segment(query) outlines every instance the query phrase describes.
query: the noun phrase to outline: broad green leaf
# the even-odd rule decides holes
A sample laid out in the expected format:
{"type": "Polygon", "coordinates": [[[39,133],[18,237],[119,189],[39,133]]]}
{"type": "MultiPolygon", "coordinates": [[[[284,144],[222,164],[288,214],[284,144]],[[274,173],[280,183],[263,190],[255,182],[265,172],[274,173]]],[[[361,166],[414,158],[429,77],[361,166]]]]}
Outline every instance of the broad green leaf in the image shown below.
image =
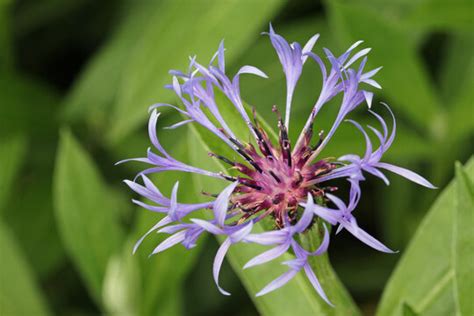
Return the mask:
{"type": "MultiPolygon", "coordinates": [[[[201,250],[201,246],[204,239],[194,248],[189,250],[181,246],[177,246],[155,255],[148,257],[155,247],[169,235],[165,234],[155,234],[148,237],[140,247],[137,254],[142,272],[142,288],[143,294],[141,310],[141,315],[167,315],[167,310],[173,310],[181,298],[174,298],[173,295],[178,293],[184,285],[185,278],[194,265],[201,250]]],[[[189,203],[196,202],[196,198],[188,193],[194,191],[192,176],[185,173],[175,174],[171,173],[164,176],[153,177],[162,192],[170,194],[172,186],[179,180],[179,187],[178,198],[180,202],[189,203]]],[[[175,158],[185,161],[188,155],[187,142],[185,137],[186,133],[182,133],[185,129],[179,131],[173,131],[174,136],[161,137],[163,144],[175,158]],[[166,142],[170,144],[174,142],[173,146],[166,146],[166,142]]],[[[162,216],[141,208],[136,211],[140,213],[132,236],[134,243],[151,227],[162,218],[162,216]]]]}
{"type": "MultiPolygon", "coordinates": [[[[66,256],[65,252],[60,240],[58,230],[55,221],[52,197],[52,178],[51,180],[52,169],[49,164],[48,166],[41,165],[33,169],[30,163],[25,173],[16,181],[13,191],[4,211],[4,221],[9,227],[16,238],[32,268],[39,278],[43,280],[48,279],[53,271],[63,262],[66,256]]],[[[51,156],[55,155],[52,151],[51,156]]]]}
{"type": "Polygon", "coordinates": [[[455,273],[454,277],[456,306],[457,315],[474,315],[474,304],[472,300],[474,293],[474,231],[472,227],[474,220],[474,180],[463,170],[461,165],[457,162],[456,167],[456,190],[454,216],[453,241],[453,266],[455,273]]]}
{"type": "Polygon", "coordinates": [[[140,277],[140,267],[136,257],[132,256],[131,251],[132,247],[127,243],[122,252],[112,256],[109,261],[104,279],[103,292],[103,300],[106,311],[113,315],[138,315],[138,312],[141,298],[140,277]]]}
{"type": "MultiPolygon", "coordinates": [[[[248,292],[262,315],[316,315],[320,314],[335,315],[358,315],[359,311],[333,271],[326,255],[316,259],[313,263],[316,268],[316,273],[322,285],[328,293],[330,300],[338,307],[332,308],[319,297],[314,289],[301,272],[295,278],[283,287],[258,299],[254,295],[272,280],[284,272],[285,268],[278,262],[270,262],[262,266],[243,271],[242,268],[246,262],[256,255],[264,251],[264,247],[251,244],[238,244],[232,246],[227,257],[234,270],[242,281],[248,292]]],[[[203,130],[192,125],[192,133],[189,137],[190,143],[190,155],[195,164],[208,169],[227,172],[226,168],[221,164],[208,158],[200,158],[199,152],[213,151],[221,153],[220,141],[215,138],[213,140],[210,135],[203,130]]],[[[238,124],[243,120],[235,112],[232,105],[222,99],[218,99],[219,108],[222,115],[236,135],[247,135],[240,139],[249,140],[249,133],[245,124],[238,124]]],[[[218,192],[225,183],[218,183],[213,179],[197,176],[195,178],[197,188],[212,192],[218,192]]],[[[254,232],[261,232],[265,229],[260,222],[254,225],[254,232]]],[[[292,259],[292,255],[288,253],[283,256],[283,261],[292,259]]],[[[261,124],[268,129],[267,124],[261,124]]]]}
{"type": "MultiPolygon", "coordinates": [[[[440,195],[420,225],[410,244],[403,254],[384,291],[377,315],[402,315],[403,304],[409,304],[415,312],[421,315],[444,315],[452,313],[455,307],[453,291],[455,273],[452,262],[453,233],[455,201],[456,190],[453,182],[440,195]]],[[[474,161],[472,158],[464,169],[471,180],[474,179],[474,161]]]]}
{"type": "Polygon", "coordinates": [[[12,186],[25,157],[25,153],[27,144],[26,137],[22,134],[18,134],[11,137],[0,138],[0,167],[1,165],[0,174],[0,214],[4,212],[4,205],[6,204],[11,192],[12,186]]]}
{"type": "MultiPolygon", "coordinates": [[[[88,63],[75,83],[72,89],[66,98],[63,114],[64,118],[69,121],[76,121],[85,118],[88,122],[96,128],[104,128],[105,123],[109,121],[111,108],[115,101],[125,68],[124,65],[128,62],[141,33],[148,23],[152,15],[160,5],[160,1],[141,1],[128,6],[128,10],[117,28],[111,37],[98,52],[92,58],[88,63]]],[[[145,113],[146,106],[142,109],[145,113]]]]}
{"type": "Polygon", "coordinates": [[[62,130],[60,137],[60,142],[56,162],[56,169],[54,174],[53,193],[57,224],[65,247],[84,280],[91,294],[100,305],[101,298],[103,277],[110,257],[118,251],[123,236],[119,222],[118,206],[112,198],[110,191],[102,179],[92,160],[68,130],[62,130]]]}
{"type": "Polygon", "coordinates": [[[54,90],[46,84],[14,72],[0,72],[0,94],[2,98],[0,109],[0,159],[2,168],[0,180],[0,206],[5,223],[16,237],[19,244],[34,271],[42,280],[65,257],[62,249],[54,223],[54,215],[52,206],[51,177],[54,165],[54,157],[57,144],[57,126],[55,118],[55,106],[59,103],[58,98],[54,90]],[[12,181],[17,173],[16,180],[12,181]],[[4,196],[8,192],[9,197],[4,196]]]}
{"type": "Polygon", "coordinates": [[[405,304],[403,306],[403,316],[415,316],[419,315],[409,306],[411,305],[405,304]]]}
{"type": "Polygon", "coordinates": [[[0,3],[0,71],[11,65],[13,59],[11,37],[11,6],[12,0],[2,0],[0,3]]]}
{"type": "MultiPolygon", "coordinates": [[[[474,58],[470,58],[465,65],[467,73],[466,79],[459,82],[460,90],[458,95],[453,98],[454,103],[448,114],[449,115],[450,137],[459,138],[468,136],[474,132],[473,107],[474,105],[474,89],[471,88],[474,86],[474,58]]],[[[474,42],[471,43],[474,47],[474,42]]]]}
{"type": "Polygon", "coordinates": [[[410,30],[387,20],[382,16],[364,6],[355,5],[340,1],[328,1],[330,23],[340,40],[343,47],[348,47],[357,40],[364,40],[366,46],[373,48],[368,60],[368,70],[380,66],[384,67],[377,75],[377,81],[384,87],[382,91],[395,111],[403,111],[414,123],[425,129],[429,127],[434,132],[439,131],[438,115],[441,109],[436,92],[417,53],[417,48],[414,42],[410,37],[410,30]]]}
{"type": "Polygon", "coordinates": [[[47,136],[55,135],[56,131],[55,116],[54,110],[58,102],[58,96],[55,90],[43,82],[35,80],[17,73],[8,71],[4,72],[0,72],[0,93],[1,97],[0,116],[0,135],[5,137],[18,133],[29,134],[37,140],[45,138],[47,136]]]}
{"type": "Polygon", "coordinates": [[[474,34],[455,33],[451,36],[446,44],[446,53],[440,65],[439,83],[441,90],[441,94],[445,103],[450,107],[452,106],[453,100],[457,99],[464,88],[470,86],[464,84],[472,71],[470,67],[465,67],[474,61],[474,34]]]}
{"type": "Polygon", "coordinates": [[[142,111],[155,102],[165,102],[171,99],[171,94],[162,87],[170,81],[169,69],[187,69],[188,56],[196,54],[205,65],[216,50],[221,39],[226,38],[227,55],[227,63],[231,62],[253,38],[257,37],[259,29],[263,26],[282,4],[281,0],[262,1],[247,1],[229,0],[225,1],[203,0],[190,2],[181,0],[175,1],[166,0],[152,15],[143,29],[125,68],[120,86],[108,136],[111,142],[116,142],[140,125],[145,120],[146,112],[142,111]],[[254,12],[260,13],[255,16],[254,12]]]}
{"type": "Polygon", "coordinates": [[[0,253],[2,258],[0,268],[0,315],[35,315],[40,316],[50,314],[38,286],[30,269],[28,262],[24,259],[22,254],[17,245],[16,241],[9,231],[7,226],[0,221],[0,253]]]}
{"type": "MultiPolygon", "coordinates": [[[[175,312],[180,303],[180,297],[174,297],[184,285],[183,283],[188,272],[193,266],[200,252],[202,243],[190,250],[180,246],[173,247],[164,252],[148,257],[154,248],[169,235],[166,234],[151,234],[138,249],[137,253],[132,256],[132,248],[128,246],[128,255],[133,257],[140,271],[140,290],[141,294],[138,315],[168,315],[175,312]]],[[[171,125],[182,118],[173,112],[167,112],[160,116],[157,132],[161,143],[172,156],[181,161],[186,161],[188,157],[187,141],[185,128],[174,130],[164,130],[162,127],[171,125]]],[[[180,202],[188,203],[196,202],[195,197],[187,193],[193,190],[192,178],[189,174],[170,172],[150,177],[159,187],[164,194],[169,196],[171,190],[176,181],[180,181],[178,196],[180,202]]],[[[129,239],[132,245],[157,222],[164,216],[141,208],[135,209],[137,220],[129,239]]],[[[132,143],[134,146],[113,146],[117,151],[116,155],[122,159],[131,156],[137,157],[146,155],[146,148],[151,145],[145,134],[140,134],[125,138],[124,143],[132,143]],[[136,149],[138,143],[141,147],[136,149]]],[[[120,166],[133,167],[141,167],[141,171],[145,166],[139,163],[130,163],[120,166]]]]}
{"type": "Polygon", "coordinates": [[[447,46],[448,50],[440,71],[440,89],[446,109],[445,116],[446,126],[440,126],[440,130],[444,137],[440,141],[433,150],[440,154],[433,155],[433,160],[437,163],[432,167],[433,172],[432,179],[438,183],[446,181],[446,177],[450,174],[452,164],[460,157],[465,157],[473,151],[465,144],[474,131],[474,120],[472,119],[474,96],[474,91],[472,87],[474,84],[474,34],[469,34],[457,33],[450,40],[447,46]]]}
{"type": "Polygon", "coordinates": [[[474,7],[472,1],[468,0],[456,0],[447,2],[443,0],[426,0],[424,1],[411,1],[417,4],[405,15],[405,21],[410,27],[432,31],[459,30],[471,32],[474,24],[474,7]]]}

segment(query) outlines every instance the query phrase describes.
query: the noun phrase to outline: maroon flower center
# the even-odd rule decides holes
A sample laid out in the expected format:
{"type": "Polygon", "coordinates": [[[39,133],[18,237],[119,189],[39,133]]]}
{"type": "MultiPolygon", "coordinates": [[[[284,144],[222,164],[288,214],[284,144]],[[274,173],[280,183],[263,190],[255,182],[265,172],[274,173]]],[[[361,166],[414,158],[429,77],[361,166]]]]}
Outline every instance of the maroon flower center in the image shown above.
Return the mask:
{"type": "Polygon", "coordinates": [[[214,154],[210,155],[218,158],[231,165],[243,175],[236,177],[224,176],[231,181],[240,181],[231,198],[232,207],[243,212],[239,224],[254,216],[262,218],[271,215],[275,220],[276,227],[283,227],[285,215],[292,221],[296,220],[296,212],[300,203],[306,201],[308,192],[315,198],[324,196],[326,191],[336,189],[332,187],[322,188],[315,184],[315,179],[335,168],[335,165],[327,160],[320,160],[314,163],[309,159],[321,142],[321,132],[319,142],[314,146],[310,145],[313,133],[311,128],[305,131],[303,136],[292,151],[287,131],[280,117],[278,124],[279,130],[279,146],[274,146],[264,129],[258,125],[257,120],[252,127],[257,139],[259,151],[251,144],[243,144],[234,139],[230,139],[238,148],[239,153],[244,157],[248,164],[233,162],[221,156],[214,154]]]}

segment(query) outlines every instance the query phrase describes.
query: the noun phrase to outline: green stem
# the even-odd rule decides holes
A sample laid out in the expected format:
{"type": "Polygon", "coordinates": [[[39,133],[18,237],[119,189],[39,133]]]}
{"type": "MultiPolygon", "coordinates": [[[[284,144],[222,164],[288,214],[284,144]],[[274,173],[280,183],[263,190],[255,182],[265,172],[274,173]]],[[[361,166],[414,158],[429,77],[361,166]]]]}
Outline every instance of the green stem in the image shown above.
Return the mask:
{"type": "MultiPolygon", "coordinates": [[[[315,256],[311,257],[309,262],[321,285],[329,299],[336,307],[332,307],[326,304],[326,311],[327,315],[361,315],[361,314],[355,303],[347,290],[343,285],[332,267],[327,253],[320,256],[315,256]]],[[[324,230],[322,221],[318,220],[314,226],[308,231],[300,235],[301,243],[304,248],[312,251],[318,248],[322,241],[324,234],[324,230]]]]}

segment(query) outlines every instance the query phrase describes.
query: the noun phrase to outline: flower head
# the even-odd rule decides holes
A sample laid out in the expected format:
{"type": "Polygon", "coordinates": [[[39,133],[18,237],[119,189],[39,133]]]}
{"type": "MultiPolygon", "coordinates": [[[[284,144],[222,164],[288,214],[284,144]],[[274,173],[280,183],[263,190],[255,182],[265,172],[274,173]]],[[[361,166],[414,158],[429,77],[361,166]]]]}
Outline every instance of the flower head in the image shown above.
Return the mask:
{"type": "Polygon", "coordinates": [[[347,119],[348,115],[365,102],[371,108],[373,93],[365,89],[371,87],[382,88],[373,78],[380,68],[364,71],[370,49],[355,50],[362,42],[358,41],[337,58],[329,49],[323,49],[329,66],[312,49],[320,35],[314,35],[303,48],[298,42],[290,44],[270,27],[268,35],[282,65],[287,84],[285,118],[281,117],[276,106],[271,109],[278,115],[278,141],[272,140],[268,131],[261,126],[255,116],[251,119],[240,93],[240,76],[246,74],[267,78],[264,72],[253,66],[243,66],[231,79],[226,72],[223,41],[208,66],[198,63],[195,57],[191,58],[187,73],[172,70],[172,83],[166,87],[172,89],[181,101],[181,106],[160,103],[152,106],[148,129],[151,142],[158,153],[149,148],[145,158],[128,159],[148,163],[150,167],[139,173],[134,181],[124,181],[130,188],[153,203],[149,204],[136,200],[132,201],[150,211],[167,214],[137,242],[134,251],[147,235],[155,231],[171,235],[154,249],[153,255],[180,243],[189,249],[195,246],[203,232],[226,237],[215,256],[213,274],[219,290],[228,295],[218,282],[220,267],[229,248],[236,243],[254,243],[273,247],[249,261],[243,268],[264,264],[290,251],[295,259],[283,262],[289,270],[263,288],[257,295],[263,295],[284,285],[302,269],[321,297],[331,305],[310,265],[310,258],[324,254],[329,246],[329,232],[324,224],[324,237],[318,249],[312,252],[301,245],[299,235],[307,233],[319,218],[331,225],[338,225],[337,233],[344,228],[370,247],[385,252],[393,252],[359,227],[353,213],[361,197],[360,183],[365,180],[365,174],[372,174],[389,183],[382,170],[389,170],[425,187],[434,188],[427,180],[413,172],[381,161],[395,138],[395,119],[390,108],[386,106],[392,118],[392,130],[389,134],[387,123],[379,114],[369,111],[380,124],[381,130],[368,126],[381,145],[375,149],[366,131],[359,123],[347,119]],[[210,157],[219,159],[240,174],[232,176],[191,166],[175,159],[167,153],[158,140],[156,129],[161,107],[171,107],[180,113],[185,119],[167,128],[176,128],[191,123],[197,124],[208,130],[233,151],[239,159],[233,160],[218,153],[209,153],[210,157]],[[174,186],[170,198],[165,197],[146,175],[167,171],[180,171],[216,178],[229,183],[212,201],[193,204],[178,203],[178,183],[174,186]],[[315,61],[320,67],[323,79],[321,91],[295,144],[291,144],[288,134],[293,93],[307,59],[315,61]],[[366,140],[366,150],[363,158],[350,153],[337,159],[319,157],[322,150],[345,119],[359,130],[366,140]],[[239,139],[221,114],[221,105],[215,99],[215,92],[224,94],[239,114],[253,140],[249,142],[239,139]],[[336,96],[341,94],[342,99],[337,116],[326,136],[321,132],[313,143],[313,123],[320,109],[336,96]],[[338,189],[326,183],[337,178],[346,178],[350,186],[349,200],[347,204],[332,192],[338,189]],[[265,219],[274,221],[274,230],[258,233],[252,232],[254,224],[265,219]],[[208,212],[210,220],[197,219],[197,212],[208,212]],[[141,177],[143,184],[135,182],[141,177]]]}

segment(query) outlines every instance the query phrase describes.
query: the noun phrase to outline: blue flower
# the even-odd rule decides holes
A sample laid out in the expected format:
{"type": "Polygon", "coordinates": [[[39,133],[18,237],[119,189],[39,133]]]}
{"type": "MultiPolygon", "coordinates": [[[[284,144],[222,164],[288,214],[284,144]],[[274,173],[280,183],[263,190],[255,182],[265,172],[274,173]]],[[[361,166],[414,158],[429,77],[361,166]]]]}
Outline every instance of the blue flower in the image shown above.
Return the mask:
{"type": "Polygon", "coordinates": [[[155,231],[171,235],[154,249],[153,255],[180,243],[188,249],[195,246],[201,234],[208,233],[225,237],[214,259],[213,274],[216,285],[223,294],[230,295],[219,284],[219,272],[226,253],[235,243],[253,243],[272,247],[249,261],[243,268],[264,264],[281,256],[291,250],[295,258],[282,263],[289,267],[286,272],[263,288],[257,295],[263,295],[284,285],[302,270],[320,296],[331,305],[309,263],[310,257],[323,255],[329,247],[329,233],[324,224],[324,237],[318,249],[312,252],[304,248],[299,242],[298,236],[307,232],[319,218],[332,225],[338,225],[337,232],[344,229],[374,249],[384,252],[393,252],[359,227],[353,214],[361,197],[360,183],[365,180],[365,174],[371,174],[390,184],[382,170],[387,170],[428,188],[435,188],[430,182],[410,170],[380,161],[394,140],[396,127],[395,118],[389,107],[385,105],[392,117],[392,130],[389,134],[387,123],[379,114],[369,110],[381,126],[381,130],[368,126],[380,143],[375,149],[366,131],[359,123],[347,119],[348,115],[363,103],[372,106],[373,92],[365,89],[369,87],[382,88],[373,78],[381,68],[365,71],[369,48],[357,50],[362,41],[358,41],[337,58],[329,49],[323,49],[329,66],[312,49],[320,35],[315,35],[303,47],[298,43],[289,43],[270,26],[268,35],[281,63],[286,77],[287,89],[284,120],[274,106],[273,111],[278,113],[279,143],[273,143],[255,118],[251,120],[240,94],[240,76],[245,74],[268,78],[264,72],[253,66],[242,66],[232,78],[226,74],[224,42],[221,42],[209,65],[204,67],[192,56],[187,73],[172,69],[172,83],[166,87],[172,89],[181,101],[181,106],[159,103],[152,106],[148,129],[151,143],[158,153],[149,148],[146,157],[129,159],[123,161],[138,161],[151,165],[136,176],[134,181],[124,181],[132,190],[154,204],[149,204],[136,200],[132,201],[150,211],[166,214],[135,245],[134,252],[146,236],[155,231]],[[175,159],[167,153],[158,140],[156,129],[161,107],[169,107],[181,113],[185,119],[167,128],[175,128],[192,123],[201,125],[234,151],[239,159],[234,161],[217,153],[210,153],[211,157],[219,159],[242,174],[236,177],[191,166],[175,159]],[[178,203],[177,196],[179,184],[175,184],[170,198],[165,197],[146,175],[168,171],[180,171],[216,178],[230,183],[213,201],[193,204],[178,203]],[[305,63],[309,59],[315,61],[323,74],[321,91],[294,146],[290,142],[288,135],[293,94],[305,63]],[[321,152],[332,138],[343,121],[351,123],[361,132],[367,144],[364,156],[348,154],[336,159],[319,157],[321,152]],[[215,98],[215,91],[223,93],[238,112],[254,141],[248,142],[238,139],[221,114],[220,107],[215,98]],[[319,132],[318,144],[312,145],[314,121],[321,108],[336,96],[342,94],[342,99],[337,116],[326,136],[319,132]],[[346,178],[350,186],[349,200],[347,204],[331,193],[335,188],[327,185],[328,180],[346,178]],[[274,230],[257,233],[252,232],[254,224],[265,218],[274,220],[274,230]],[[196,218],[199,212],[209,212],[211,219],[205,220],[196,218]],[[141,178],[144,184],[136,183],[141,178]]]}

